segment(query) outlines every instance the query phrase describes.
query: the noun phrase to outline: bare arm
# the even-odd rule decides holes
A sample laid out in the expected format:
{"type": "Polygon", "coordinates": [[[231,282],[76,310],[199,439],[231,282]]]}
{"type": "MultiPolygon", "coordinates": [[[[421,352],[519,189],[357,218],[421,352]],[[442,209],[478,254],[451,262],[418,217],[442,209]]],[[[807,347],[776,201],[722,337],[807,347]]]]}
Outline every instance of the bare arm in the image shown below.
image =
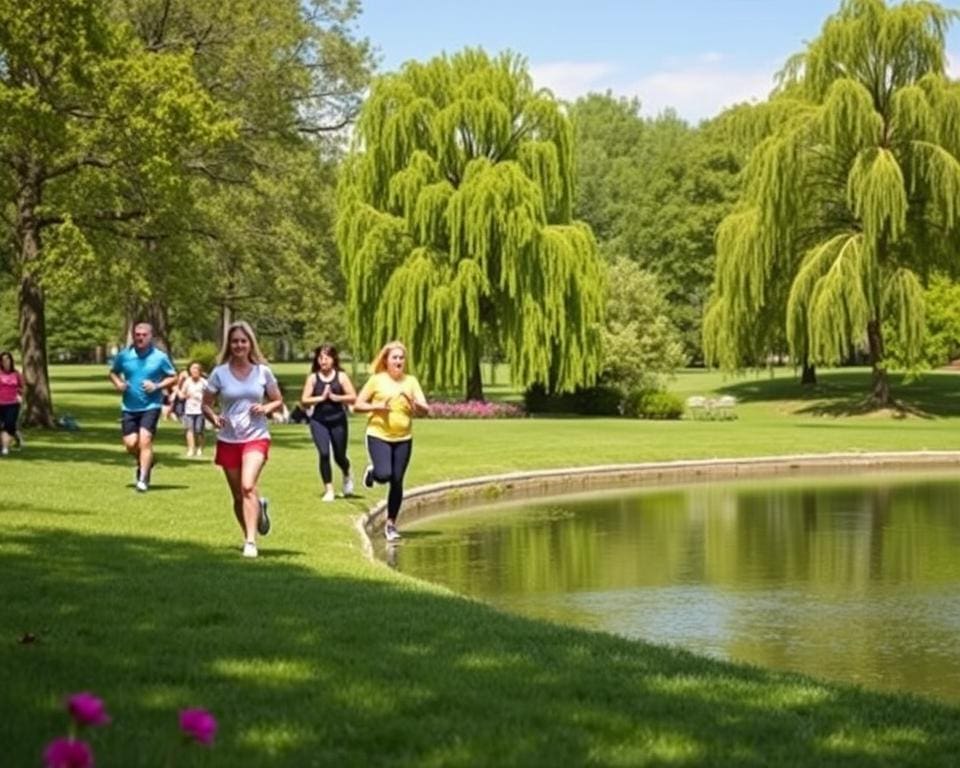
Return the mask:
{"type": "Polygon", "coordinates": [[[276,383],[273,383],[267,386],[265,393],[267,402],[254,404],[250,409],[251,413],[258,414],[269,415],[282,408],[283,404],[282,395],[276,383]]]}
{"type": "Polygon", "coordinates": [[[355,389],[348,375],[344,371],[339,371],[338,374],[339,381],[344,393],[343,395],[330,394],[330,399],[336,402],[339,402],[345,405],[350,405],[356,402],[357,396],[355,389]]]}
{"type": "Polygon", "coordinates": [[[125,380],[116,373],[110,370],[109,377],[115,389],[119,392],[123,392],[126,390],[127,384],[125,380]]]}
{"type": "Polygon", "coordinates": [[[205,390],[203,394],[202,411],[208,420],[218,428],[223,427],[223,417],[217,414],[212,408],[218,394],[205,390]]]}
{"type": "Polygon", "coordinates": [[[389,399],[380,403],[374,404],[369,398],[373,395],[364,388],[356,397],[354,404],[354,411],[359,413],[374,412],[386,413],[390,411],[389,403],[389,399]]]}

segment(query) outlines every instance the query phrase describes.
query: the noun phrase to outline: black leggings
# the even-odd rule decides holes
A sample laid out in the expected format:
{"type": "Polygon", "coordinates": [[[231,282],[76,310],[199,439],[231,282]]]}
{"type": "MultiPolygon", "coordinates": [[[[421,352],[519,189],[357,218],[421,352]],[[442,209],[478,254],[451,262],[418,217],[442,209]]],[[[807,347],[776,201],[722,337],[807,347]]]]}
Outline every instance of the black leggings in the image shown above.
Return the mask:
{"type": "Polygon", "coordinates": [[[393,442],[367,435],[367,448],[373,467],[373,479],[379,483],[389,483],[388,504],[387,503],[388,518],[391,522],[395,522],[398,516],[403,497],[403,480],[412,452],[412,439],[393,442]]]}
{"type": "Polygon", "coordinates": [[[311,419],[309,423],[313,440],[319,453],[319,467],[321,478],[324,484],[332,483],[332,470],[330,461],[331,447],[335,462],[345,475],[349,474],[350,464],[347,454],[348,427],[346,419],[331,423],[322,422],[311,419]]]}

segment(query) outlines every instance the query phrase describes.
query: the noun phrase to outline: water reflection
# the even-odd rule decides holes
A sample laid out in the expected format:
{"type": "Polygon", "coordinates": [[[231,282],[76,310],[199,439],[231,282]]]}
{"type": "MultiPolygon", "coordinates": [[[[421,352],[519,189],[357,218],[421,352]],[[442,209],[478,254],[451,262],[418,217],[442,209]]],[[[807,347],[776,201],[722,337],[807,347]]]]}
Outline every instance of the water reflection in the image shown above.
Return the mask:
{"type": "Polygon", "coordinates": [[[871,687],[908,690],[960,701],[960,482],[943,475],[898,475],[887,470],[882,476],[702,485],[625,493],[561,498],[431,518],[408,527],[404,545],[391,555],[399,570],[521,613],[686,647],[703,654],[860,683],[871,687]]]}

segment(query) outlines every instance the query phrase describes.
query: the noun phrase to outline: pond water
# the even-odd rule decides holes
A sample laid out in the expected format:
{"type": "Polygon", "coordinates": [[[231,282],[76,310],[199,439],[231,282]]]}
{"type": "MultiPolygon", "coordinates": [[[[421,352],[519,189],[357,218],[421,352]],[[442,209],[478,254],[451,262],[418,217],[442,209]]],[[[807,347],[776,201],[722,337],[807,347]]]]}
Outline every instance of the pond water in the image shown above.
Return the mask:
{"type": "Polygon", "coordinates": [[[508,611],[682,647],[701,654],[885,689],[914,692],[960,702],[960,481],[945,474],[901,474],[885,469],[869,476],[708,483],[542,499],[430,517],[404,526],[405,541],[385,554],[398,570],[483,600],[508,611]]]}

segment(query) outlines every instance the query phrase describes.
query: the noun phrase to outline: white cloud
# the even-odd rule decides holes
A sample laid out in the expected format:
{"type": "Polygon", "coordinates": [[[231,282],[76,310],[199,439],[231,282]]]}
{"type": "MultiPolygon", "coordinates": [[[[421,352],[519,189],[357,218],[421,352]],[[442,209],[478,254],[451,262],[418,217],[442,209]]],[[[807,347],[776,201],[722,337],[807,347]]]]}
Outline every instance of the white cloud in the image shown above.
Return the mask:
{"type": "Polygon", "coordinates": [[[775,63],[761,70],[737,69],[727,54],[709,51],[682,61],[671,61],[665,68],[640,77],[633,77],[611,61],[555,61],[531,66],[531,72],[536,86],[549,88],[559,99],[572,100],[592,92],[610,91],[619,96],[639,98],[644,115],[655,116],[667,108],[674,108],[683,119],[693,122],[716,115],[724,108],[739,102],[765,99],[774,87],[775,63]]]}
{"type": "Polygon", "coordinates": [[[530,66],[530,71],[536,86],[549,88],[559,99],[572,100],[593,91],[603,91],[610,87],[610,76],[616,72],[616,68],[612,63],[600,61],[587,62],[567,61],[559,61],[530,66]]]}
{"type": "Polygon", "coordinates": [[[951,78],[960,79],[960,52],[947,52],[947,73],[951,78]]]}
{"type": "Polygon", "coordinates": [[[642,111],[645,115],[653,116],[668,108],[674,108],[680,116],[692,122],[718,114],[723,109],[737,103],[765,100],[774,86],[774,67],[760,70],[750,70],[716,66],[698,64],[652,73],[641,78],[627,87],[627,95],[635,95],[640,99],[642,111]]]}

